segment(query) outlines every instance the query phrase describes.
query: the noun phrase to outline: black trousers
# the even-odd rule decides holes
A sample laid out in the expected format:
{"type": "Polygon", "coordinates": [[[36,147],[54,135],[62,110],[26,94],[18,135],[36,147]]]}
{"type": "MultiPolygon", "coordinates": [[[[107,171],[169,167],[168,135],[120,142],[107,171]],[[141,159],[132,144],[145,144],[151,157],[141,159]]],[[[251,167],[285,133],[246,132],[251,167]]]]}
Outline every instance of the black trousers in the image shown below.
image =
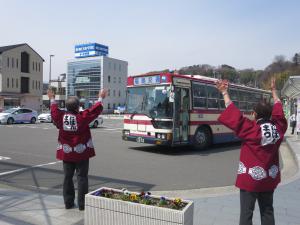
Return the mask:
{"type": "Polygon", "coordinates": [[[75,192],[73,178],[75,170],[76,171],[78,187],[78,197],[77,202],[79,207],[84,207],[84,200],[85,196],[88,192],[88,176],[89,164],[89,160],[82,160],[84,161],[76,162],[69,162],[63,161],[64,176],[63,187],[63,192],[64,202],[66,206],[70,206],[74,205],[75,196],[75,192]]]}
{"type": "Polygon", "coordinates": [[[252,218],[256,200],[258,200],[259,210],[260,208],[261,221],[261,225],[275,225],[274,213],[273,204],[273,195],[274,191],[266,192],[249,192],[244,190],[240,190],[240,225],[252,225],[252,218]]]}

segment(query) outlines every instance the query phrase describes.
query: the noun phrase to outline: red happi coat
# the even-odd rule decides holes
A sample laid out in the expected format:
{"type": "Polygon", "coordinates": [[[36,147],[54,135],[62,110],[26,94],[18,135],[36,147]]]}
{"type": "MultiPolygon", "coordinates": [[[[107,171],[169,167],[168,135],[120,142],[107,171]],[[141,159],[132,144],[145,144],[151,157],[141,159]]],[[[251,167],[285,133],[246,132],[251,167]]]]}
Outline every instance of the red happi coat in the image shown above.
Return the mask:
{"type": "Polygon", "coordinates": [[[284,115],[281,102],[276,102],[273,107],[271,120],[267,121],[257,121],[251,120],[243,116],[239,109],[232,103],[225,110],[218,119],[223,124],[234,131],[237,136],[242,140],[242,144],[240,154],[240,160],[236,182],[236,186],[241,189],[252,192],[262,192],[271,191],[275,189],[280,181],[279,156],[279,147],[282,141],[287,128],[287,121],[284,115]]]}
{"type": "Polygon", "coordinates": [[[103,107],[101,103],[102,102],[98,102],[90,108],[76,114],[70,112],[64,111],[59,109],[57,104],[55,102],[51,104],[51,113],[52,119],[59,130],[58,143],[56,157],[57,159],[72,162],[76,162],[87,159],[91,157],[95,156],[95,152],[93,144],[90,130],[89,125],[93,120],[97,118],[102,111],[103,107]]]}

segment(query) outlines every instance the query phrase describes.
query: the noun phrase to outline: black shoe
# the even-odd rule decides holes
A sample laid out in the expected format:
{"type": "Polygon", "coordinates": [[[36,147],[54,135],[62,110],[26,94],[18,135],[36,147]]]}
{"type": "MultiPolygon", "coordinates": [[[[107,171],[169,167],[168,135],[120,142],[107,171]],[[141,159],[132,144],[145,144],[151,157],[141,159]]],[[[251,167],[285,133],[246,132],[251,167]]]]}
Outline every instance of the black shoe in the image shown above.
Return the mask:
{"type": "Polygon", "coordinates": [[[79,206],[79,210],[82,211],[84,211],[85,207],[83,206],[79,206]]]}
{"type": "Polygon", "coordinates": [[[67,204],[65,205],[65,209],[70,209],[74,208],[74,203],[72,204],[67,204]]]}

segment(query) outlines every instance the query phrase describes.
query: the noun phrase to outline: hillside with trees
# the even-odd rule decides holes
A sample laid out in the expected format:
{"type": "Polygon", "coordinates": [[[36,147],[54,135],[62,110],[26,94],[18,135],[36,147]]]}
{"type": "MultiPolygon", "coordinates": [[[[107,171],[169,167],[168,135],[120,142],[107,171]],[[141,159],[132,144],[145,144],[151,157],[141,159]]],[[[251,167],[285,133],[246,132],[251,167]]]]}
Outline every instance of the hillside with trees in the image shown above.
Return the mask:
{"type": "MultiPolygon", "coordinates": [[[[281,90],[285,82],[289,76],[300,75],[300,53],[296,53],[290,60],[281,55],[275,56],[273,62],[269,65],[263,70],[256,70],[251,68],[239,70],[229,65],[224,64],[217,67],[206,64],[202,64],[184,67],[178,70],[177,73],[181,74],[200,75],[217,78],[228,79],[230,82],[242,84],[252,87],[256,87],[264,89],[269,89],[270,80],[272,76],[275,76],[277,81],[276,84],[278,90],[281,90]]],[[[165,72],[170,71],[168,69],[158,72],[165,72]]]]}

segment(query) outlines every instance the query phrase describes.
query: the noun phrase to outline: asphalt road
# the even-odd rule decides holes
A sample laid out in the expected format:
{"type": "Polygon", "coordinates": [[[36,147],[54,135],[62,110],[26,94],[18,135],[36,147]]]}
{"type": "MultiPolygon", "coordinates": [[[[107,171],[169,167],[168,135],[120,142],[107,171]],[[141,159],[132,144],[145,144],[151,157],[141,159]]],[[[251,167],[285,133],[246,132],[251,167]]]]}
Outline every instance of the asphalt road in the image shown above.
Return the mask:
{"type": "MultiPolygon", "coordinates": [[[[90,160],[90,190],[103,186],[120,188],[125,187],[131,190],[151,190],[160,191],[193,189],[202,188],[228,186],[234,184],[239,155],[239,144],[235,144],[214,146],[210,149],[205,151],[195,151],[189,147],[175,148],[166,148],[130,142],[126,142],[121,139],[122,120],[110,119],[105,119],[103,126],[92,130],[93,139],[96,150],[96,156],[90,160]]],[[[22,124],[18,125],[0,125],[0,182],[28,189],[38,188],[47,192],[60,193],[63,175],[61,162],[56,160],[55,156],[58,132],[52,124],[22,124]]]]}

